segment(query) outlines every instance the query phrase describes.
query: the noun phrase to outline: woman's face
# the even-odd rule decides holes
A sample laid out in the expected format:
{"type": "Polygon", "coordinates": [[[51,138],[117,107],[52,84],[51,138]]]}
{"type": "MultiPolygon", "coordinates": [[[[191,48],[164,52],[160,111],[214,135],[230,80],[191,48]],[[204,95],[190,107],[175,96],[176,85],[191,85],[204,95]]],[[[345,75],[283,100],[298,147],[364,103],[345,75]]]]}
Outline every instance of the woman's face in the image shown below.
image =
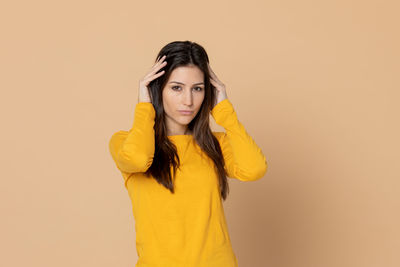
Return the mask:
{"type": "Polygon", "coordinates": [[[168,135],[177,135],[186,134],[187,126],[197,114],[202,104],[205,95],[204,78],[203,72],[196,66],[191,65],[189,66],[183,66],[175,68],[172,72],[162,92],[163,96],[163,105],[165,113],[168,132],[168,135]],[[191,111],[189,115],[179,111],[191,111]]]}

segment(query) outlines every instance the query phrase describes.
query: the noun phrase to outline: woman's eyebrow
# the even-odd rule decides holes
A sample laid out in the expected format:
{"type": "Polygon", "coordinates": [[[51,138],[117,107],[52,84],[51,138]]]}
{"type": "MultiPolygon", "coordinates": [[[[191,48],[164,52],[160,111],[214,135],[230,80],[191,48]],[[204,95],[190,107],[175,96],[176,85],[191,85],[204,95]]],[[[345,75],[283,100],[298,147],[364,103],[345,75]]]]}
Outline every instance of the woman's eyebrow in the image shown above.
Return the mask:
{"type": "MultiPolygon", "coordinates": [[[[175,81],[171,81],[170,83],[175,83],[185,85],[184,83],[175,81]]],[[[200,83],[195,83],[192,85],[196,85],[205,84],[203,82],[198,82],[200,83]]]]}

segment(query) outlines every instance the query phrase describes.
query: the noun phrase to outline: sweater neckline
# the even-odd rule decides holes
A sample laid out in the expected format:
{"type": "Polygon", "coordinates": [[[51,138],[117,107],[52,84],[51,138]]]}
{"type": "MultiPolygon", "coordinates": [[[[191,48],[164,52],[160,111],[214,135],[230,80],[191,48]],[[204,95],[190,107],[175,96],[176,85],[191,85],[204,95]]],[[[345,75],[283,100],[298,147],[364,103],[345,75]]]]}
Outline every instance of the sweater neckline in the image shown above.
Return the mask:
{"type": "Polygon", "coordinates": [[[194,136],[190,134],[191,135],[172,135],[166,136],[173,139],[177,139],[186,138],[184,139],[188,138],[192,138],[194,136]]]}

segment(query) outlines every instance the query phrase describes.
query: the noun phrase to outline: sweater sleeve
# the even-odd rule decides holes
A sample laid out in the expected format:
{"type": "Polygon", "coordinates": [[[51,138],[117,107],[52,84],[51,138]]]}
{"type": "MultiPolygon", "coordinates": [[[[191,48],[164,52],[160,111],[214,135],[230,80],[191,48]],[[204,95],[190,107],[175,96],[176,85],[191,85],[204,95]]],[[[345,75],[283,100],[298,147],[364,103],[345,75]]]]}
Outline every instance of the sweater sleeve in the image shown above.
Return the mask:
{"type": "Polygon", "coordinates": [[[155,110],[152,103],[148,102],[138,102],[135,108],[133,126],[129,131],[119,131],[113,134],[109,142],[109,149],[112,157],[118,169],[126,174],[140,172],[145,172],[151,165],[153,160],[155,147],[154,121],[155,117],[155,110]]]}
{"type": "Polygon", "coordinates": [[[257,180],[263,177],[267,171],[267,161],[262,151],[255,142],[238,119],[235,111],[229,99],[224,99],[214,106],[211,113],[217,124],[223,126],[227,133],[219,132],[219,140],[225,163],[225,167],[228,177],[235,178],[244,181],[252,181],[257,180]]]}

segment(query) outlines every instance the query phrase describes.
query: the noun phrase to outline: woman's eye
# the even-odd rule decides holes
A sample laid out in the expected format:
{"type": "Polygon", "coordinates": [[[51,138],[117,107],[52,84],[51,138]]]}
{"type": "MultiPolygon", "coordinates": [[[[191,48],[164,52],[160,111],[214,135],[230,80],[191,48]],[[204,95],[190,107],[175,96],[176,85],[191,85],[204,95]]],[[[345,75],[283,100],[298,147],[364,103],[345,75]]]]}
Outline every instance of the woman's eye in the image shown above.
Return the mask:
{"type": "MultiPolygon", "coordinates": [[[[200,91],[204,89],[201,87],[195,87],[196,92],[197,91],[200,91]]],[[[172,89],[175,90],[181,87],[179,86],[172,86],[172,89]]]]}

